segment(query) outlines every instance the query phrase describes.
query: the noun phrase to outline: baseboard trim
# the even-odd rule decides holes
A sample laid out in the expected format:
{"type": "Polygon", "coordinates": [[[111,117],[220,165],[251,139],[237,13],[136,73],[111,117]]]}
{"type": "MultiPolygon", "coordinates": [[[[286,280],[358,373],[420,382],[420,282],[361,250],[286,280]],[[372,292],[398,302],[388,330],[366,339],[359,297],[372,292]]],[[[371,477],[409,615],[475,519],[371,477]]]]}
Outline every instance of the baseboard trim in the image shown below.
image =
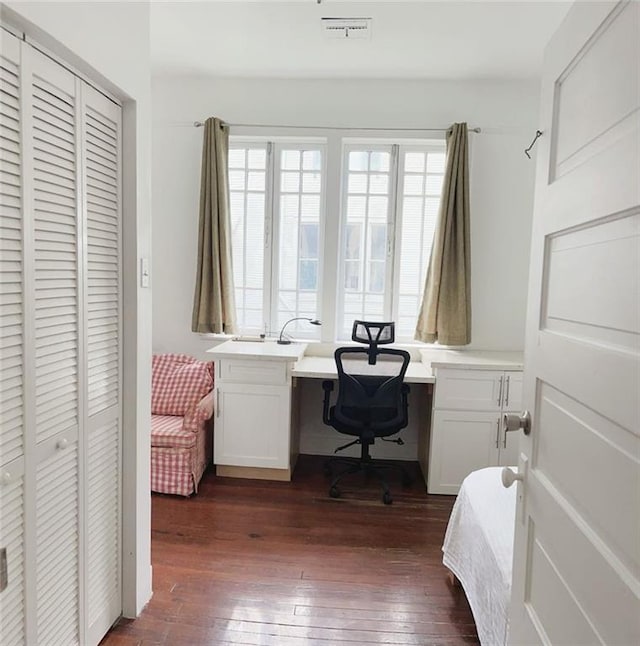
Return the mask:
{"type": "Polygon", "coordinates": [[[281,481],[291,481],[292,468],[285,469],[265,468],[236,466],[220,465],[216,465],[216,476],[225,477],[281,481]]]}

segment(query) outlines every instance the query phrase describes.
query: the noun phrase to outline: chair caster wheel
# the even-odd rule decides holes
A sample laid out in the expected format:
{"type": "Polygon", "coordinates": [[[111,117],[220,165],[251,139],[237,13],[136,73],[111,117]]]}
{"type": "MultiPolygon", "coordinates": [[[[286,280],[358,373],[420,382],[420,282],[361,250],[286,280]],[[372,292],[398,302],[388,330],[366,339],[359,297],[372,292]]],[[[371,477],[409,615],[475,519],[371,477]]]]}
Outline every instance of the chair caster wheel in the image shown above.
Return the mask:
{"type": "Polygon", "coordinates": [[[330,497],[335,498],[339,498],[340,496],[340,490],[335,486],[334,486],[330,488],[329,493],[330,497]]]}
{"type": "Polygon", "coordinates": [[[383,495],[383,502],[385,505],[389,505],[392,504],[393,500],[391,495],[389,492],[385,492],[383,495]]]}

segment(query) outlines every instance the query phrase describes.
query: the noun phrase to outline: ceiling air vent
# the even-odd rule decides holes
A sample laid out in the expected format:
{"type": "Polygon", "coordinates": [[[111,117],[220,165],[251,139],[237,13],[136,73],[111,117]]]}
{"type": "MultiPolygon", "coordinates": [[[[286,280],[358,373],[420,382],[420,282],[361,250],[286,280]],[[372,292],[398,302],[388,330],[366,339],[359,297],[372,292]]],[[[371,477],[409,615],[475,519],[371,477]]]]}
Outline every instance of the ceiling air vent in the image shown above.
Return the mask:
{"type": "Polygon", "coordinates": [[[340,18],[324,17],[321,19],[323,32],[326,38],[333,39],[369,39],[371,32],[371,18],[340,18]]]}

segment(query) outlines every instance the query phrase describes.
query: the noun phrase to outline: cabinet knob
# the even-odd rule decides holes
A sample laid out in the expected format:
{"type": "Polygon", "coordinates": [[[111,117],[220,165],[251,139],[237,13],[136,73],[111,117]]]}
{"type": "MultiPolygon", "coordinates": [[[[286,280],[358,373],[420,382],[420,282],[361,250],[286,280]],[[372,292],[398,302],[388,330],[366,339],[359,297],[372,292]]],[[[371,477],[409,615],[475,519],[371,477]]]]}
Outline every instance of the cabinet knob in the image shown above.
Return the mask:
{"type": "Polygon", "coordinates": [[[67,448],[68,446],[68,440],[65,438],[61,438],[63,439],[58,440],[55,445],[57,450],[63,450],[67,448]]]}
{"type": "Polygon", "coordinates": [[[0,474],[0,486],[8,485],[11,481],[11,474],[8,472],[4,472],[0,474]]]}
{"type": "Polygon", "coordinates": [[[502,483],[505,488],[511,487],[515,481],[523,481],[524,478],[522,474],[515,472],[511,469],[507,467],[504,467],[501,473],[501,477],[502,483]]]}
{"type": "Polygon", "coordinates": [[[529,435],[531,431],[531,417],[529,411],[524,411],[521,415],[508,413],[503,416],[503,423],[505,432],[514,431],[522,429],[525,435],[529,435]]]}

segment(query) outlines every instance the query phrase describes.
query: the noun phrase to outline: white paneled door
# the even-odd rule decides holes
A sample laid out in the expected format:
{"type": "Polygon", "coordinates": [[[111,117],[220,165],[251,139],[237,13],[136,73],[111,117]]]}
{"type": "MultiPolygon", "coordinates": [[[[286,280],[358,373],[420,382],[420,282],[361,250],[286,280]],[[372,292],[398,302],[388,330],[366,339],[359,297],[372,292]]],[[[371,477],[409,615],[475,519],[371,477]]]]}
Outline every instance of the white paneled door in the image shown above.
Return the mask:
{"type": "Polygon", "coordinates": [[[640,319],[640,6],[637,2],[576,3],[547,48],[542,87],[542,138],[539,144],[526,347],[524,401],[532,416],[532,430],[521,442],[519,468],[523,476],[518,498],[509,644],[640,644],[640,319]]]}
{"type": "Polygon", "coordinates": [[[121,613],[120,568],[121,395],[120,162],[120,107],[32,46],[3,31],[1,52],[0,193],[1,254],[0,259],[0,397],[2,403],[0,445],[0,546],[8,549],[8,588],[0,593],[0,644],[96,644],[121,613]]]}

